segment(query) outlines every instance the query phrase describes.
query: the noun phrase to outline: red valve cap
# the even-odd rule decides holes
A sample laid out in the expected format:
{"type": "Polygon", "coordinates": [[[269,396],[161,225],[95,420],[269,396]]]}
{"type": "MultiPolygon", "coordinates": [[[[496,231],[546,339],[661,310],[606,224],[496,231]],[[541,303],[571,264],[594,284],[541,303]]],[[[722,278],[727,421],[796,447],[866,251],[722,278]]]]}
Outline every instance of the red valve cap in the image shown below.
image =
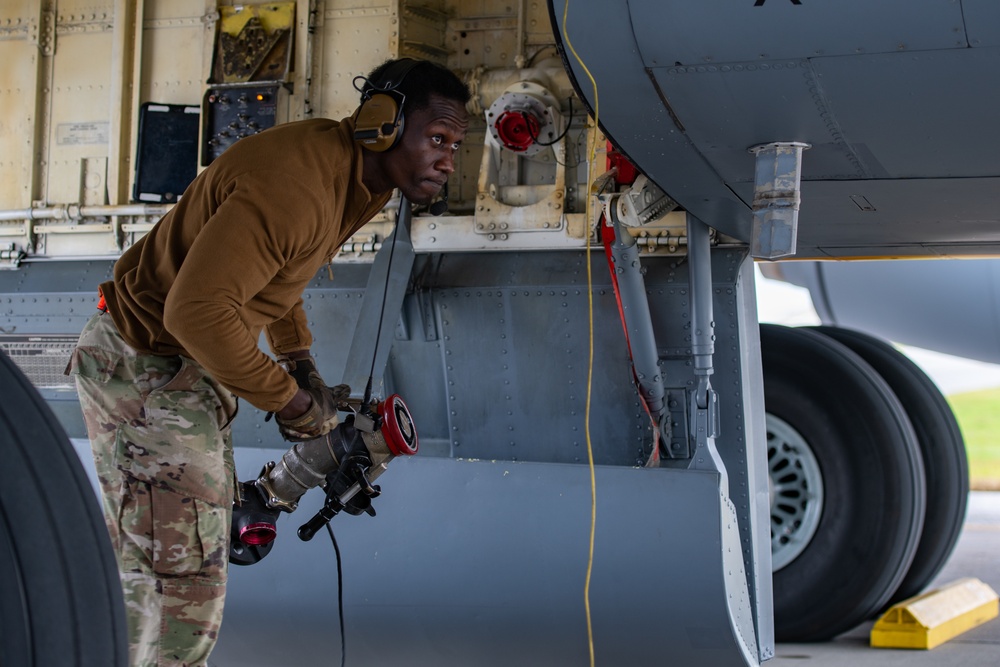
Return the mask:
{"type": "Polygon", "coordinates": [[[540,124],[538,120],[532,113],[525,111],[506,111],[496,119],[495,126],[499,140],[508,149],[515,152],[524,152],[534,144],[538,137],[540,129],[540,124]]]}
{"type": "Polygon", "coordinates": [[[276,528],[274,524],[263,522],[249,524],[240,531],[239,537],[241,541],[248,546],[260,546],[269,544],[276,538],[276,528]]]}
{"type": "Polygon", "coordinates": [[[407,407],[398,394],[393,394],[378,406],[378,412],[382,416],[384,425],[382,429],[383,436],[390,451],[396,456],[413,455],[418,451],[418,442],[415,427],[407,407]]]}

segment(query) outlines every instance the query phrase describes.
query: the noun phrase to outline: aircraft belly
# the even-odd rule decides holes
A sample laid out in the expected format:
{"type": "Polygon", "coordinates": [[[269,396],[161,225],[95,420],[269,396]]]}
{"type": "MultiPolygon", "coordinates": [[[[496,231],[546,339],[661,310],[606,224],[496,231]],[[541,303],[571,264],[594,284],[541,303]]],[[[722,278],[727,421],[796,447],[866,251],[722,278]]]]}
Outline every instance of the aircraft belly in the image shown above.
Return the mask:
{"type": "MultiPolygon", "coordinates": [[[[843,142],[866,145],[878,160],[868,178],[965,178],[999,175],[1000,171],[995,148],[1000,142],[1000,130],[995,121],[996,90],[983,84],[993,78],[1000,65],[1000,47],[981,47],[914,52],[910,50],[836,57],[820,57],[810,60],[833,119],[843,131],[843,142]]],[[[806,171],[806,179],[816,178],[806,171]]]]}
{"type": "MultiPolygon", "coordinates": [[[[902,42],[910,50],[927,50],[965,46],[955,36],[964,29],[962,4],[947,2],[925,2],[914,12],[912,0],[891,0],[875,3],[864,0],[842,0],[836,3],[806,3],[795,7],[787,0],[730,2],[712,12],[685,0],[628,0],[628,10],[632,17],[636,41],[641,45],[644,61],[650,65],[671,65],[678,60],[686,64],[750,61],[766,58],[786,58],[804,55],[847,55],[862,52],[880,52],[897,50],[902,42]]],[[[571,3],[570,12],[572,22],[574,9],[581,11],[571,3]]]]}
{"type": "MultiPolygon", "coordinates": [[[[996,202],[1000,197],[1000,178],[930,178],[926,179],[878,180],[831,180],[803,182],[797,258],[827,258],[836,257],[875,258],[903,256],[935,258],[968,255],[988,255],[1000,252],[1000,227],[997,223],[996,202]]],[[[753,183],[735,185],[733,190],[741,196],[752,199],[753,183]]]]}
{"type": "Polygon", "coordinates": [[[811,145],[802,158],[798,251],[800,256],[833,257],[963,255],[997,251],[1000,241],[995,208],[1000,162],[994,147],[1000,143],[1000,131],[990,115],[998,100],[992,80],[1000,62],[1000,52],[988,23],[995,12],[976,2],[963,22],[962,4],[923,2],[916,13],[905,3],[841,3],[834,5],[735,2],[727,11],[706,13],[678,2],[629,2],[612,9],[577,3],[569,8],[564,36],[562,11],[552,2],[552,15],[578,92],[598,114],[603,131],[637,166],[685,209],[724,233],[749,243],[754,170],[753,146],[775,142],[803,142],[811,145]]]}

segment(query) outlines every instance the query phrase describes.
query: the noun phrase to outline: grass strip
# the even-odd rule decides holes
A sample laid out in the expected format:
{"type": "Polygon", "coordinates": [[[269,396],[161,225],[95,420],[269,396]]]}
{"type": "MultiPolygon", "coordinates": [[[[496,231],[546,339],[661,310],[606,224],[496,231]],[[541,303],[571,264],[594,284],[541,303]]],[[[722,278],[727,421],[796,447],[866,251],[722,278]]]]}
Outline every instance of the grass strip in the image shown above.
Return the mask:
{"type": "Polygon", "coordinates": [[[989,389],[956,394],[946,397],[957,419],[965,441],[970,473],[970,485],[975,490],[1000,490],[1000,388],[989,389]]]}

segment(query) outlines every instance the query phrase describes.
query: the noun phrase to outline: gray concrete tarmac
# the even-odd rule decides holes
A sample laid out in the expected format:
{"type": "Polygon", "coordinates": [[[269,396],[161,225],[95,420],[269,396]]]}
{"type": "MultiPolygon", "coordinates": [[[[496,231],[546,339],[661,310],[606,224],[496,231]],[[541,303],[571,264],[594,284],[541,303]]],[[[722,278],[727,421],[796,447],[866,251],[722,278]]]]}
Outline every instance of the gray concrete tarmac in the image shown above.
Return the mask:
{"type": "MultiPolygon", "coordinates": [[[[873,648],[869,646],[869,635],[873,622],[868,622],[826,643],[814,644],[783,643],[776,646],[776,657],[764,664],[768,667],[933,667],[975,667],[1000,666],[1000,618],[996,618],[967,632],[932,650],[912,650],[873,648]]],[[[970,495],[964,528],[949,561],[931,584],[929,590],[967,576],[978,578],[1000,594],[1000,492],[972,491],[970,495]]]]}

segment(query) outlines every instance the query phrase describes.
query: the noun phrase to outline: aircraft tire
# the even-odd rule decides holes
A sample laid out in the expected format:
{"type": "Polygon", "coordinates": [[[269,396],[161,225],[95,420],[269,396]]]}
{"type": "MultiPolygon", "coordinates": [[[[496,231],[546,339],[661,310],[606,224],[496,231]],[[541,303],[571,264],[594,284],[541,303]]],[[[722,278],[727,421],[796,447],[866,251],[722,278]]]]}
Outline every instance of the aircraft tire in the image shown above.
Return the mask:
{"type": "Polygon", "coordinates": [[[885,379],[904,407],[916,433],[923,461],[928,501],[921,538],[911,566],[899,588],[889,601],[890,605],[918,594],[933,580],[948,559],[960,535],[965,515],[969,489],[968,465],[963,437],[950,406],[933,381],[914,363],[890,344],[867,334],[837,327],[821,326],[814,329],[846,345],[865,360],[885,379]]]}
{"type": "Polygon", "coordinates": [[[825,641],[853,627],[884,606],[906,575],[918,544],[924,515],[925,483],[916,435],[897,396],[871,366],[845,346],[817,332],[771,325],[760,325],[766,411],[799,432],[815,457],[823,479],[823,504],[813,536],[798,556],[773,574],[775,633],[777,641],[825,641]]]}
{"type": "Polygon", "coordinates": [[[119,578],[104,522],[92,487],[75,452],[53,414],[21,372],[5,354],[0,354],[0,386],[6,388],[0,406],[0,603],[0,665],[53,666],[125,666],[128,660],[125,617],[119,578]]]}

